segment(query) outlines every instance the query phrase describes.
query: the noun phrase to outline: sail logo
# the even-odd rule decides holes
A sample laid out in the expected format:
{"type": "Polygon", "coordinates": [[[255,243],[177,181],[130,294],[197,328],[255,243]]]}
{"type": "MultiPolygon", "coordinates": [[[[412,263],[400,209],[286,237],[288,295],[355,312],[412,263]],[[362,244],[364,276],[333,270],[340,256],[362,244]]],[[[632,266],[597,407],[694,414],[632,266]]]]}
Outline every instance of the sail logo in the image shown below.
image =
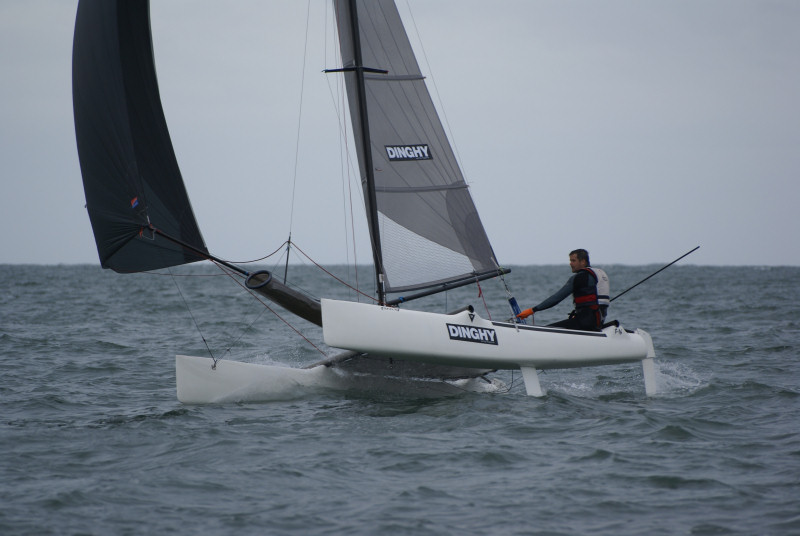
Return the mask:
{"type": "Polygon", "coordinates": [[[451,340],[455,340],[487,344],[498,345],[495,329],[485,328],[479,328],[472,326],[459,325],[451,324],[447,324],[447,328],[451,340]]]}
{"type": "Polygon", "coordinates": [[[432,155],[429,146],[426,144],[418,144],[415,145],[385,146],[387,155],[390,161],[428,160],[432,159],[432,155]]]}

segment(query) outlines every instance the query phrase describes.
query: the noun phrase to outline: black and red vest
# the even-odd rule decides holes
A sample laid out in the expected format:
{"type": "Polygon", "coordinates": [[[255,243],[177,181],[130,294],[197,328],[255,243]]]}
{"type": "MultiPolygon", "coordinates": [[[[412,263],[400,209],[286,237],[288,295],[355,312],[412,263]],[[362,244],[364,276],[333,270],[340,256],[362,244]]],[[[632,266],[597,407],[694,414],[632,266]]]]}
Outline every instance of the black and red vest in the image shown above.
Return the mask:
{"type": "Polygon", "coordinates": [[[596,283],[598,279],[594,271],[591,268],[587,267],[579,270],[576,274],[573,284],[573,297],[576,310],[582,308],[589,308],[595,310],[598,308],[597,288],[596,283]],[[581,272],[585,272],[591,274],[591,278],[587,276],[581,277],[581,272]]]}

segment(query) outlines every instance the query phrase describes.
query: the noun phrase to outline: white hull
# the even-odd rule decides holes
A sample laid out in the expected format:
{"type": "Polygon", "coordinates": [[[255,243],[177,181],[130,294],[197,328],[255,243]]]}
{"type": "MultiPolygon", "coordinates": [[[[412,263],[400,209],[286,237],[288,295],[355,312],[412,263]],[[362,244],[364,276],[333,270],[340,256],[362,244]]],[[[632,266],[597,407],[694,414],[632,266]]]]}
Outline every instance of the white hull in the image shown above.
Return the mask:
{"type": "Polygon", "coordinates": [[[332,389],[343,388],[344,384],[341,378],[333,369],[323,366],[306,369],[219,360],[214,367],[214,361],[209,358],[178,355],[176,359],[176,380],[178,400],[184,403],[204,403],[245,402],[288,399],[296,398],[314,389],[332,389]]]}
{"type": "Polygon", "coordinates": [[[331,366],[321,365],[308,369],[220,360],[215,365],[211,358],[177,355],[176,361],[177,398],[181,403],[195,404],[242,402],[259,402],[299,398],[319,391],[370,390],[384,393],[394,391],[424,396],[435,396],[450,395],[465,391],[474,392],[493,392],[506,387],[500,382],[488,382],[481,378],[452,381],[411,380],[362,374],[351,374],[331,366]]]}
{"type": "Polygon", "coordinates": [[[323,332],[325,343],[334,347],[408,360],[466,367],[498,369],[522,369],[528,394],[542,396],[535,370],[607,365],[642,361],[644,369],[647,394],[656,392],[652,359],[655,355],[650,335],[641,330],[631,333],[620,327],[609,327],[599,333],[489,321],[468,310],[453,314],[439,314],[328,299],[322,299],[323,332]]]}

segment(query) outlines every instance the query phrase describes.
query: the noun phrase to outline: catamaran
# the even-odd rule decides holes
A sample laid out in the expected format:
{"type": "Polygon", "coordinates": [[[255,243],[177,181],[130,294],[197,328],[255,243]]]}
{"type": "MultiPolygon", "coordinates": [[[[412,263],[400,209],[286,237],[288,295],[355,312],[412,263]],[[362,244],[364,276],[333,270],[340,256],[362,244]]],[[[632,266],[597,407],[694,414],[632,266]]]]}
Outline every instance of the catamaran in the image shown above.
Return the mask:
{"type": "Polygon", "coordinates": [[[343,352],[303,369],[183,355],[176,356],[177,399],[187,404],[268,399],[305,388],[340,389],[344,382],[339,370],[348,366],[384,375],[399,362],[415,367],[420,375],[473,383],[463,385],[479,391],[486,373],[497,370],[521,370],[527,395],[543,396],[537,370],[642,362],[647,395],[656,393],[653,343],[647,332],[611,324],[598,331],[581,331],[529,325],[515,320],[516,302],[510,297],[511,320],[495,321],[481,317],[471,305],[450,314],[413,310],[414,299],[509,274],[496,259],[393,0],[333,0],[342,65],[328,70],[329,75],[344,77],[369,230],[376,286],[374,304],[334,299],[317,299],[276,280],[268,270],[251,272],[210,253],[200,233],[170,139],[157,85],[147,0],[79,0],[73,47],[73,101],[77,143],[88,211],[102,267],[122,273],[149,271],[208,259],[243,278],[246,287],[322,328],[325,344],[343,352]]]}

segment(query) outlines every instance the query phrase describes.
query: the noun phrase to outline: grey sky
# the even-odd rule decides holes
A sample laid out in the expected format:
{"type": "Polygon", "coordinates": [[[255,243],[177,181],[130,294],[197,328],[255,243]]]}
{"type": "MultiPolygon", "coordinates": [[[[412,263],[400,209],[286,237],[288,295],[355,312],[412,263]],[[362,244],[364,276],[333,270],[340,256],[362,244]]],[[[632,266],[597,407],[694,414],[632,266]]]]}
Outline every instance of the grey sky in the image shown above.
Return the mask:
{"type": "MultiPolygon", "coordinates": [[[[499,261],[505,264],[565,263],[569,249],[587,247],[595,264],[668,262],[698,244],[702,248],[685,261],[700,264],[800,265],[798,205],[800,158],[800,3],[793,1],[607,1],[585,0],[411,1],[412,21],[404,0],[398,1],[413,41],[418,28],[426,53],[417,52],[435,99],[438,92],[468,182],[499,261]]],[[[324,50],[326,1],[313,0],[302,112],[299,116],[306,15],[305,2],[152,0],[154,47],[165,112],[189,194],[209,249],[223,258],[246,260],[273,250],[287,237],[291,220],[292,236],[302,249],[323,263],[347,261],[340,142],[331,88],[336,79],[320,72],[334,63],[330,25],[324,50]],[[293,212],[291,206],[298,122],[301,126],[293,212]]],[[[5,0],[0,5],[0,161],[2,168],[0,263],[97,263],[96,252],[85,208],[72,121],[71,88],[71,46],[76,0],[5,0]]],[[[353,195],[358,220],[363,220],[360,193],[353,195]]],[[[362,249],[357,260],[368,263],[370,254],[362,249]]]]}

